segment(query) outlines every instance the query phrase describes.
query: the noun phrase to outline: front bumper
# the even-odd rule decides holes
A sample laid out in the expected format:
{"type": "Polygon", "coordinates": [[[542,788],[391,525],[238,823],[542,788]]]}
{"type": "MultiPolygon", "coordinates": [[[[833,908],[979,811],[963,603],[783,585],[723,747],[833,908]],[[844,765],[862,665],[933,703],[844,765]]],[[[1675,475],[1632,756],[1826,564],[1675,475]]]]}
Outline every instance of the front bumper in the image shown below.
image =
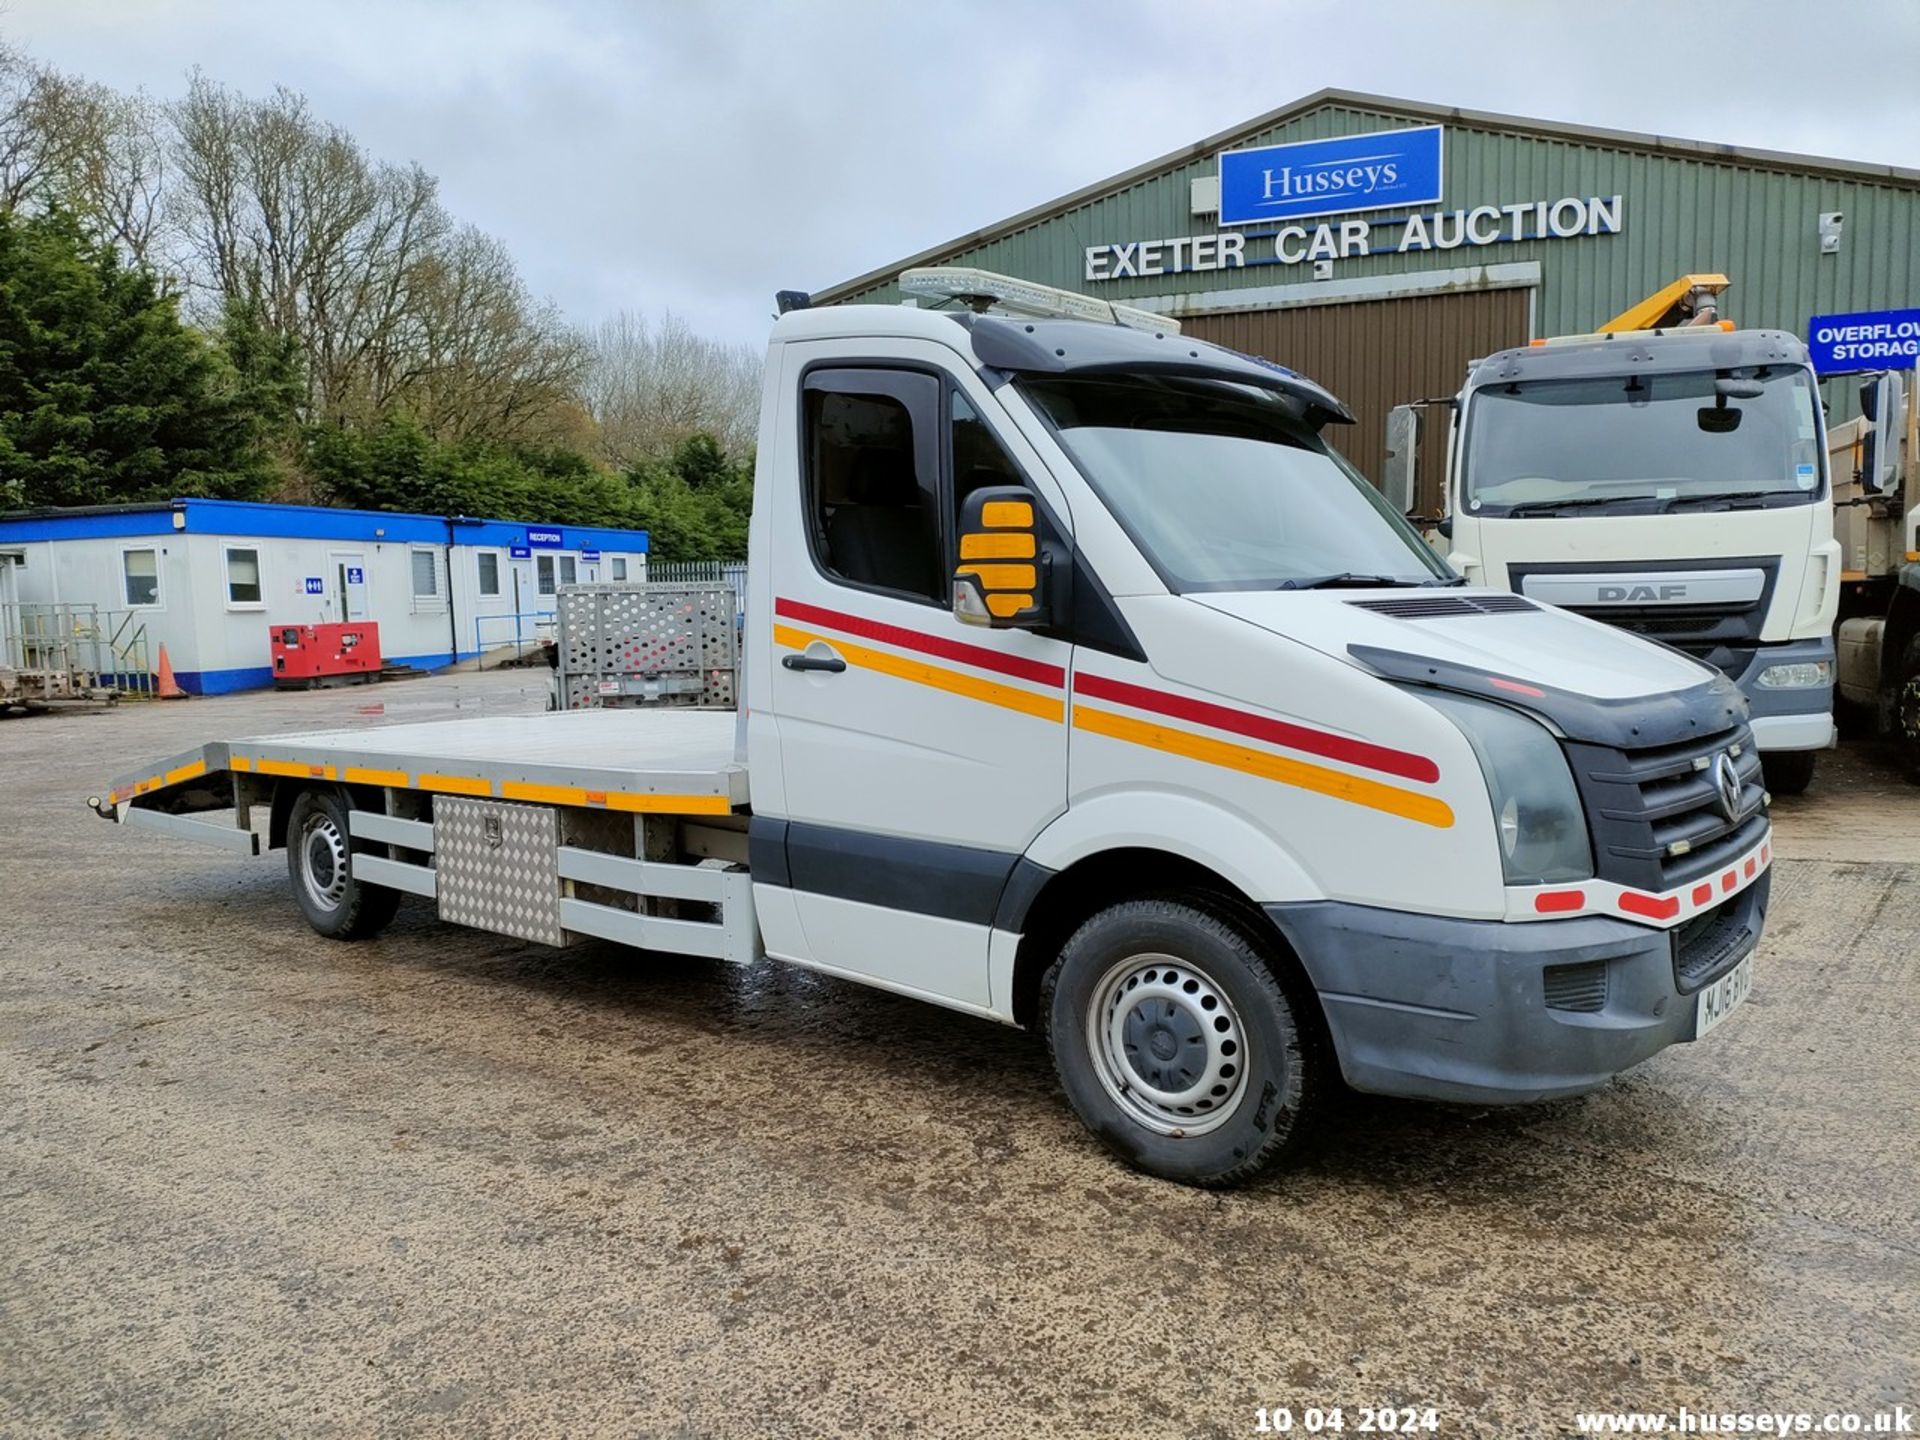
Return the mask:
{"type": "Polygon", "coordinates": [[[1665,931],[1600,916],[1522,924],[1437,918],[1331,901],[1270,905],[1266,910],[1292,945],[1319,994],[1344,1077],[1357,1090],[1395,1096],[1473,1103],[1526,1103],[1587,1092],[1673,1043],[1695,1039],[1695,994],[1752,952],[1764,925],[1771,875],[1764,873],[1698,924],[1665,931]]]}
{"type": "Polygon", "coordinates": [[[1759,645],[1744,671],[1734,678],[1749,702],[1752,732],[1761,752],[1824,749],[1834,743],[1833,685],[1775,690],[1758,685],[1758,676],[1770,666],[1826,661],[1831,671],[1836,656],[1832,636],[1759,645]]]}

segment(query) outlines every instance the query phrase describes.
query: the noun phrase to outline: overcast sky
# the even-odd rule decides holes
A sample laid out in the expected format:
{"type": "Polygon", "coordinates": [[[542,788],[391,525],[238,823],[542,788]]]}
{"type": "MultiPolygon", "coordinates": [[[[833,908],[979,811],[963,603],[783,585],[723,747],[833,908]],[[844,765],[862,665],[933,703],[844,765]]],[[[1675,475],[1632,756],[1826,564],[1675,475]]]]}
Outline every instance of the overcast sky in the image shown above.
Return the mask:
{"type": "Polygon", "coordinates": [[[1909,0],[1240,0],[1058,0],[795,0],[791,3],[426,0],[0,0],[0,34],[38,59],[119,87],[175,96],[192,66],[251,94],[286,84],[383,158],[417,161],[440,178],[447,208],[505,239],[532,287],[584,324],[622,308],[674,309],[717,338],[761,342],[775,288],[821,289],[1190,143],[1327,85],[1456,106],[1906,166],[1920,166],[1920,3],[1909,0]]]}

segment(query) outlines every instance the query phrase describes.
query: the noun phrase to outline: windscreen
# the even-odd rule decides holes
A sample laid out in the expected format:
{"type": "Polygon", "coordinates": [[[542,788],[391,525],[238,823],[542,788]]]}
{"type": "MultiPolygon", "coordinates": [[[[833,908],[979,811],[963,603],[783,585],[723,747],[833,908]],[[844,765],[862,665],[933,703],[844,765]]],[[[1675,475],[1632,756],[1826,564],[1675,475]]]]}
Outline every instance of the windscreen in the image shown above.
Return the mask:
{"type": "Polygon", "coordinates": [[[1803,504],[1819,496],[1824,469],[1811,376],[1802,368],[1761,367],[1519,382],[1477,390],[1470,402],[1464,439],[1465,508],[1477,516],[1550,515],[1572,511],[1642,513],[1715,506],[1732,508],[1803,504]]]}
{"type": "Polygon", "coordinates": [[[1127,378],[1024,380],[1022,390],[1049,420],[1071,458],[1171,589],[1177,592],[1272,589],[1348,580],[1406,584],[1453,583],[1451,571],[1370,485],[1299,419],[1294,403],[1284,396],[1230,382],[1127,378]]]}

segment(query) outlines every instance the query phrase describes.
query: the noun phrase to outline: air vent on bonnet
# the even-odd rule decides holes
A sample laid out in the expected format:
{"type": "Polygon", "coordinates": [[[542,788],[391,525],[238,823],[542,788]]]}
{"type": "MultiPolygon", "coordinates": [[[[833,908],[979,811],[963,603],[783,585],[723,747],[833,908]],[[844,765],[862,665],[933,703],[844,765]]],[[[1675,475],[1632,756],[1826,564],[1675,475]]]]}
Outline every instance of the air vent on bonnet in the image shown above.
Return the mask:
{"type": "Polygon", "coordinates": [[[1397,618],[1416,619],[1486,615],[1538,610],[1538,605],[1518,595],[1503,594],[1480,597],[1449,595],[1412,595],[1349,601],[1352,605],[1397,618]]]}

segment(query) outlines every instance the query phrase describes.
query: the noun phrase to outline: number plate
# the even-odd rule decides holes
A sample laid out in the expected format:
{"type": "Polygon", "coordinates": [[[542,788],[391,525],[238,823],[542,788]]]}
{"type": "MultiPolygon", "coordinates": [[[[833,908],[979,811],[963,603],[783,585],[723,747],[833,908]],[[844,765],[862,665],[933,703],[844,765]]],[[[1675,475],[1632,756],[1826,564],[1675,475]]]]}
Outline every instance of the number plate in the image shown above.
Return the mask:
{"type": "Polygon", "coordinates": [[[1703,1037],[1715,1028],[1746,1000],[1751,990],[1753,957],[1750,953],[1730,971],[1700,992],[1696,998],[1696,1038],[1703,1037]]]}

